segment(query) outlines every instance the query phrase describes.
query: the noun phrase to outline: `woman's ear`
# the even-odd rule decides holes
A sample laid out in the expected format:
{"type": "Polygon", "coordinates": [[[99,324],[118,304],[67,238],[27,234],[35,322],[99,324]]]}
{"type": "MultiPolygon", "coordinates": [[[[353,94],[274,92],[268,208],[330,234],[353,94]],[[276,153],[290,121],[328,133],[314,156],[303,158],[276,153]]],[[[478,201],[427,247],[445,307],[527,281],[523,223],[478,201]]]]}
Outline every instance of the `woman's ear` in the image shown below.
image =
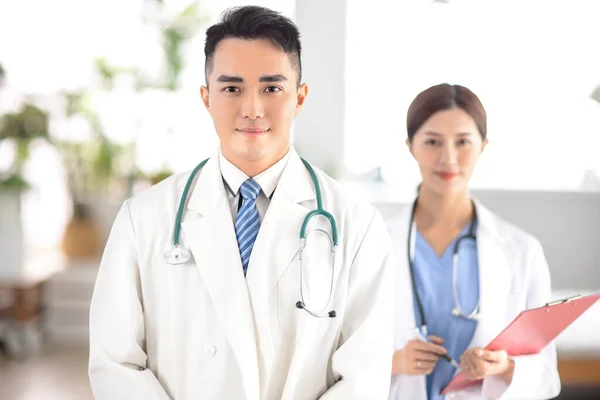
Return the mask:
{"type": "Polygon", "coordinates": [[[414,158],[413,149],[413,145],[410,139],[407,138],[405,142],[406,146],[408,147],[409,151],[414,158]]]}
{"type": "Polygon", "coordinates": [[[488,140],[487,138],[483,141],[482,145],[481,150],[482,153],[483,151],[487,145],[488,144],[488,140]]]}

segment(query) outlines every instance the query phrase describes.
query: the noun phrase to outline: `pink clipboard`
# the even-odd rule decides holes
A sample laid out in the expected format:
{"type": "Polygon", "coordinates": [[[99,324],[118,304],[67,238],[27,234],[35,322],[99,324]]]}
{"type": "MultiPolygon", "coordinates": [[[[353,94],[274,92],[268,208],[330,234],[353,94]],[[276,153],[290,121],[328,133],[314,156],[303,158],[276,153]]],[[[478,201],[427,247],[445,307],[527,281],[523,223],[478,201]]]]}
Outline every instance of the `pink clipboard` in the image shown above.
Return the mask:
{"type": "MultiPolygon", "coordinates": [[[[522,311],[500,334],[487,345],[485,349],[493,351],[505,349],[510,356],[537,354],[586,311],[600,299],[600,292],[599,293],[583,297],[579,295],[549,303],[541,307],[522,311]]],[[[481,380],[474,381],[459,372],[441,392],[442,395],[479,384],[481,380]]]]}

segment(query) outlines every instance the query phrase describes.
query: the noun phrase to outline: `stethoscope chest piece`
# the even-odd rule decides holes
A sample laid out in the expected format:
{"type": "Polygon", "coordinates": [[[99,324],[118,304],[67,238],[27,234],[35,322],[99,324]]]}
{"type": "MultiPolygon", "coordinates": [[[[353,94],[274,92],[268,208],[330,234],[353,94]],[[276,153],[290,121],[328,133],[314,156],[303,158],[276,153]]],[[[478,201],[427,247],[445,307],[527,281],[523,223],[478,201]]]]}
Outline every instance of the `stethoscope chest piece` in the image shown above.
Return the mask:
{"type": "Polygon", "coordinates": [[[457,305],[454,309],[453,307],[452,312],[451,312],[453,316],[462,318],[474,321],[479,321],[480,317],[479,309],[479,305],[477,305],[471,314],[467,314],[463,313],[461,309],[457,305]]]}
{"type": "Polygon", "coordinates": [[[183,247],[176,245],[167,251],[164,255],[165,262],[171,265],[179,265],[185,263],[191,259],[191,255],[190,251],[183,247]]]}

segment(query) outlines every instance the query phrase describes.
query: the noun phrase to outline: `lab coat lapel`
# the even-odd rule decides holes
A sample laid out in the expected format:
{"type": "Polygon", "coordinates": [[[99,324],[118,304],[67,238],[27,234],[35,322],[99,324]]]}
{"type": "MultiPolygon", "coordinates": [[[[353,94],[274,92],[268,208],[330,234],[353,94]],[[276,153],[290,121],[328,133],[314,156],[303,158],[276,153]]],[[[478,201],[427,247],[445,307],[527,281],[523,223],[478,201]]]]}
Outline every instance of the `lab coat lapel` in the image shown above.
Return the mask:
{"type": "Polygon", "coordinates": [[[200,172],[188,204],[188,208],[199,213],[188,218],[182,224],[187,244],[190,248],[204,283],[213,303],[220,322],[234,353],[238,360],[242,373],[247,399],[258,399],[260,395],[255,335],[252,310],[240,259],[230,207],[226,195],[217,157],[213,157],[200,172]]]}
{"type": "Polygon", "coordinates": [[[271,294],[282,274],[301,246],[300,231],[304,219],[310,210],[300,203],[315,199],[315,194],[309,174],[296,152],[292,148],[290,158],[281,176],[265,217],[263,221],[251,256],[249,269],[254,267],[254,270],[249,272],[247,276],[252,296],[259,290],[267,296],[271,294]]]}
{"type": "MultiPolygon", "coordinates": [[[[395,310],[394,351],[404,348],[409,340],[413,339],[417,336],[412,329],[417,325],[414,310],[414,298],[411,280],[410,267],[408,260],[408,232],[414,198],[399,214],[388,221],[388,228],[396,254],[394,277],[395,281],[395,310]]],[[[400,375],[401,382],[399,386],[404,398],[426,398],[426,386],[425,377],[421,375],[416,376],[400,375]]]]}
{"type": "Polygon", "coordinates": [[[503,237],[498,230],[494,215],[480,204],[475,202],[478,215],[477,240],[477,249],[479,269],[480,318],[469,348],[477,346],[485,347],[504,327],[504,311],[502,300],[510,290],[510,271],[503,245],[503,237]]]}
{"type": "Polygon", "coordinates": [[[271,336],[269,306],[269,298],[282,274],[299,249],[301,243],[299,235],[302,223],[309,210],[298,203],[302,201],[314,199],[315,197],[310,178],[299,156],[291,149],[290,158],[280,178],[275,192],[264,217],[250,258],[247,276],[248,288],[253,307],[260,351],[259,356],[259,361],[261,365],[261,387],[265,388],[267,384],[266,380],[270,376],[274,358],[274,342],[271,336]]]}
{"type": "Polygon", "coordinates": [[[395,281],[395,302],[396,306],[395,331],[395,346],[402,349],[406,342],[414,337],[414,333],[412,330],[416,323],[414,311],[414,298],[411,281],[410,266],[408,259],[408,233],[412,208],[412,202],[403,208],[402,212],[388,221],[388,228],[390,235],[394,241],[393,245],[396,253],[395,281]]]}

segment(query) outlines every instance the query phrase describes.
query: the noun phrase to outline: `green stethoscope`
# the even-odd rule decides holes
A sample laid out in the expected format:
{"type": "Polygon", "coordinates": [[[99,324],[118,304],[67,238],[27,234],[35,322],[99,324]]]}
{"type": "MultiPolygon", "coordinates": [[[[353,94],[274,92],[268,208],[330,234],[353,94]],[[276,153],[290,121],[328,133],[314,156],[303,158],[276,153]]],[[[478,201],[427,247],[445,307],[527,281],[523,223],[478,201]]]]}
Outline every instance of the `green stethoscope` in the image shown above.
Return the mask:
{"type": "MultiPolygon", "coordinates": [[[[318,318],[323,318],[328,317],[333,318],[337,315],[335,310],[325,311],[331,300],[333,293],[333,288],[335,257],[335,251],[338,244],[338,235],[336,221],[332,214],[323,209],[320,185],[317,177],[313,169],[307,161],[301,158],[304,165],[310,174],[316,194],[317,208],[309,212],[306,216],[302,224],[300,231],[300,238],[303,242],[297,254],[301,262],[300,273],[300,290],[301,300],[296,303],[296,308],[304,310],[311,315],[318,318]],[[311,310],[307,307],[304,299],[303,276],[304,269],[303,254],[309,234],[313,232],[318,232],[326,235],[330,243],[330,250],[329,265],[331,273],[330,276],[330,290],[328,300],[322,310],[316,312],[311,310]],[[328,232],[322,229],[315,229],[307,232],[309,223],[312,218],[320,215],[326,217],[330,224],[332,236],[328,232]]],[[[178,265],[183,264],[191,259],[191,251],[180,244],[180,236],[181,224],[190,189],[201,168],[207,163],[208,159],[205,159],[193,169],[185,185],[179,204],[174,228],[173,247],[164,254],[165,262],[171,265],[178,265]]]]}

